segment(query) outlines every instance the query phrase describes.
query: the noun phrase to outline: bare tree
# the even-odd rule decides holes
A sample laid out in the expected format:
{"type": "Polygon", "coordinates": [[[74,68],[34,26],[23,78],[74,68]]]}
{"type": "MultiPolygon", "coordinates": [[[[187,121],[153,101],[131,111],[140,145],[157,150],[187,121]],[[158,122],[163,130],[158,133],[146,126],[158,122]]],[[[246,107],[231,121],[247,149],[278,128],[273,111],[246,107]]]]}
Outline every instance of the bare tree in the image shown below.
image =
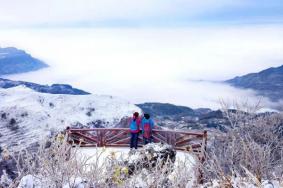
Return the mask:
{"type": "Polygon", "coordinates": [[[58,188],[78,188],[78,185],[82,185],[86,188],[97,187],[167,187],[186,187],[186,185],[195,185],[195,174],[192,169],[187,167],[194,165],[194,161],[190,161],[188,157],[175,163],[169,159],[164,160],[158,159],[152,164],[152,157],[144,152],[142,158],[138,153],[140,160],[133,165],[135,166],[129,166],[128,160],[131,155],[116,155],[115,152],[106,155],[106,148],[93,148],[96,152],[92,155],[85,155],[81,152],[79,146],[71,145],[64,140],[64,141],[51,140],[51,145],[47,149],[43,143],[36,153],[31,153],[24,151],[16,157],[18,168],[19,176],[14,186],[19,184],[20,180],[24,177],[32,177],[34,182],[43,187],[58,188]]]}
{"type": "Polygon", "coordinates": [[[246,178],[255,177],[250,179],[252,183],[256,184],[264,179],[282,179],[283,169],[283,144],[282,131],[281,133],[283,119],[282,114],[274,113],[258,113],[261,107],[260,102],[254,105],[251,105],[247,102],[242,103],[234,102],[230,104],[221,101],[222,111],[230,124],[230,128],[227,133],[223,133],[214,137],[214,139],[210,141],[210,146],[207,155],[208,159],[205,165],[207,180],[218,179],[224,185],[227,187],[233,187],[232,182],[233,178],[246,178]]]}

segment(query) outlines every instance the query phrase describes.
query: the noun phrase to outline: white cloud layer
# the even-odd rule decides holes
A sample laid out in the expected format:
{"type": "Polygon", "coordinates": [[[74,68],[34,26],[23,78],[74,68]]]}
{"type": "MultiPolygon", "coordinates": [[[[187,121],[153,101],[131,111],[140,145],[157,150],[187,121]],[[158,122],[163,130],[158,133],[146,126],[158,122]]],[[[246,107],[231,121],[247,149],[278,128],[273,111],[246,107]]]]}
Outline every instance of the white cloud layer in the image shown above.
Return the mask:
{"type": "Polygon", "coordinates": [[[109,94],[123,97],[135,103],[140,102],[153,101],[168,102],[196,107],[217,107],[219,98],[254,98],[254,93],[250,91],[241,91],[221,84],[187,81],[191,80],[225,80],[235,76],[258,71],[269,67],[283,65],[283,28],[278,26],[259,26],[255,27],[211,27],[168,29],[61,29],[13,30],[0,30],[0,45],[5,46],[14,46],[25,50],[49,64],[51,68],[37,72],[19,75],[9,76],[9,78],[44,83],[69,83],[79,88],[99,94],[109,94]]]}

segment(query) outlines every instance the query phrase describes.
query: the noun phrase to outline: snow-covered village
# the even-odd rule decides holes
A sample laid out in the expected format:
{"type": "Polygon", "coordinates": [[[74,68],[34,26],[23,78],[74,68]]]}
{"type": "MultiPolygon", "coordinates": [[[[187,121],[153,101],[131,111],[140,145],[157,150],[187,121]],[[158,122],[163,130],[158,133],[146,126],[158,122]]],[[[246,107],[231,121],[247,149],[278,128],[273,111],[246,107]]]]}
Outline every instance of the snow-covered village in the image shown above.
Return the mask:
{"type": "Polygon", "coordinates": [[[112,0],[12,0],[8,1],[0,0],[0,188],[186,188],[283,188],[283,2],[279,0],[196,0],[141,0],[137,1],[129,0],[116,1],[112,0]]]}

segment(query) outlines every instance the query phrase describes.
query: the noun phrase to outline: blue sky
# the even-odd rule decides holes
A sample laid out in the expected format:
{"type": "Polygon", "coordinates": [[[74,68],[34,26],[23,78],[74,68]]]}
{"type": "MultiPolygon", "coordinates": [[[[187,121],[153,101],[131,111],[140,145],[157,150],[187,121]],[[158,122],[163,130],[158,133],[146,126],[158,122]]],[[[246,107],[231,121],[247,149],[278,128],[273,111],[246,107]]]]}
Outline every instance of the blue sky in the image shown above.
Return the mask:
{"type": "Polygon", "coordinates": [[[200,21],[207,22],[211,21],[212,22],[222,22],[220,21],[234,23],[232,22],[241,23],[263,23],[261,24],[270,23],[278,23],[282,24],[283,22],[283,1],[277,0],[270,0],[268,1],[264,0],[261,0],[257,1],[249,1],[252,3],[243,3],[242,5],[236,6],[232,6],[227,8],[223,8],[218,10],[206,13],[203,14],[196,18],[200,21]]]}
{"type": "Polygon", "coordinates": [[[186,0],[141,0],[137,1],[129,0],[60,0],[51,0],[47,1],[43,0],[0,0],[0,27],[62,27],[66,26],[83,27],[139,27],[147,26],[154,27],[167,26],[169,27],[207,24],[211,25],[248,24],[283,24],[283,1],[281,0],[186,0]]]}

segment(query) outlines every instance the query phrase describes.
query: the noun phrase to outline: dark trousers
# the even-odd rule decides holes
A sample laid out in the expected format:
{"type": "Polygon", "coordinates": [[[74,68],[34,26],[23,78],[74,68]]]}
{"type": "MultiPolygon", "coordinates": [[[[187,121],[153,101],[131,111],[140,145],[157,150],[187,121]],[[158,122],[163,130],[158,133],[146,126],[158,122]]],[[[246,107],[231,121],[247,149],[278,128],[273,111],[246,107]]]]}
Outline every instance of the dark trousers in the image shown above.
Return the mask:
{"type": "Polygon", "coordinates": [[[130,148],[134,148],[137,149],[138,145],[138,134],[140,133],[131,133],[130,148]]]}
{"type": "Polygon", "coordinates": [[[147,138],[143,137],[144,145],[145,145],[152,142],[152,137],[147,138]]]}

